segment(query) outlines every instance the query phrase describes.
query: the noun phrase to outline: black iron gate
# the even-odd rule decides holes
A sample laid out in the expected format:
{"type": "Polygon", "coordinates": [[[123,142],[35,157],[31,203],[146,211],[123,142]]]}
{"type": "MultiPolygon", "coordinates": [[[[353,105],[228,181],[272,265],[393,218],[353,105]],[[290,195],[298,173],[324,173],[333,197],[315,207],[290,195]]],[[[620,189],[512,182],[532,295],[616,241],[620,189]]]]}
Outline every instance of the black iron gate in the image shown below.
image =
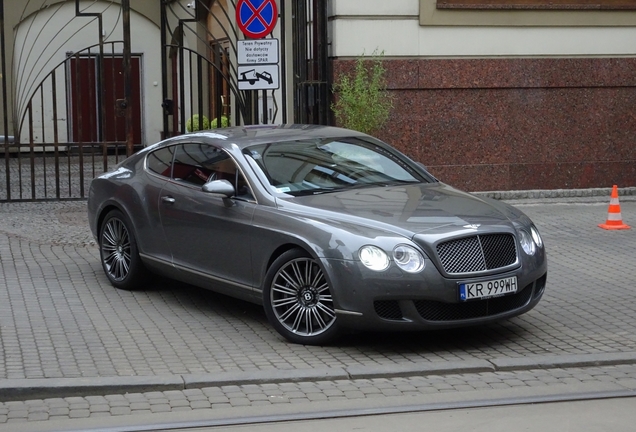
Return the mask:
{"type": "MultiPolygon", "coordinates": [[[[269,123],[268,109],[282,110],[281,117],[286,122],[284,103],[285,86],[281,90],[283,97],[277,98],[274,91],[240,90],[237,60],[237,42],[239,38],[234,13],[237,4],[236,0],[194,0],[184,6],[182,2],[163,2],[161,14],[163,83],[162,82],[164,117],[163,124],[164,138],[197,130],[232,125],[269,123]],[[187,47],[187,40],[196,47],[187,47]],[[275,106],[267,106],[270,99],[275,106]]],[[[283,66],[285,61],[284,37],[281,55],[283,66]]],[[[280,2],[281,15],[284,14],[284,2],[280,2]]]]}
{"type": "MultiPolygon", "coordinates": [[[[2,78],[2,101],[5,136],[0,138],[4,160],[0,170],[0,201],[70,200],[87,198],[89,181],[132,153],[141,145],[142,99],[140,92],[140,58],[131,51],[130,20],[130,0],[109,4],[120,9],[117,25],[121,26],[122,40],[105,42],[102,12],[92,11],[78,0],[68,0],[75,5],[75,14],[68,19],[82,20],[83,26],[93,28],[99,43],[68,53],[65,59],[47,70],[36,71],[41,76],[36,83],[20,94],[14,94],[10,105],[6,80],[2,78]]],[[[184,1],[162,0],[155,5],[160,8],[163,115],[161,133],[164,138],[196,130],[232,125],[268,123],[273,116],[278,124],[293,121],[300,123],[328,124],[330,96],[328,73],[327,0],[279,0],[280,73],[280,90],[245,91],[239,89],[237,66],[237,41],[243,37],[238,34],[234,13],[238,0],[200,0],[184,1]],[[293,92],[293,119],[289,117],[286,105],[288,85],[293,92]],[[293,64],[294,76],[286,79],[286,62],[293,64]],[[286,25],[285,16],[292,16],[291,25],[286,25]],[[290,59],[285,58],[287,52],[293,53],[290,59]],[[286,41],[291,41],[290,50],[286,46],[286,41]]],[[[1,74],[7,76],[5,48],[5,0],[0,0],[1,74]]],[[[43,1],[39,8],[32,2],[23,2],[24,16],[37,17],[40,12],[63,4],[43,1]]],[[[37,33],[37,26],[29,26],[29,31],[37,33]]]]}
{"type": "Polygon", "coordinates": [[[299,123],[320,124],[330,124],[330,94],[331,96],[328,62],[329,51],[328,46],[328,34],[327,30],[328,16],[327,1],[319,0],[294,0],[293,6],[294,95],[294,113],[295,121],[299,123]]]}
{"type": "MultiPolygon", "coordinates": [[[[103,15],[98,12],[87,12],[86,5],[80,6],[80,0],[75,0],[75,15],[66,23],[70,28],[72,19],[83,20],[80,29],[92,27],[97,35],[98,44],[67,54],[66,58],[49,70],[28,70],[28,76],[15,76],[15,82],[25,83],[19,92],[15,91],[12,110],[13,136],[8,136],[8,95],[3,78],[4,148],[4,177],[0,191],[0,201],[70,200],[86,198],[90,180],[133,152],[136,143],[133,125],[133,110],[130,38],[130,0],[121,0],[121,17],[123,40],[104,43],[103,15]],[[31,74],[44,77],[38,82],[30,81],[31,74]]],[[[40,12],[27,2],[23,6],[23,16],[31,16],[33,24],[40,12]]],[[[2,74],[6,78],[5,37],[4,28],[2,28],[2,74]]],[[[30,37],[38,41],[37,27],[29,24],[25,40],[30,37]]],[[[0,18],[4,27],[4,0],[0,4],[0,18]]],[[[21,52],[19,56],[32,54],[30,48],[27,53],[21,52]]]]}

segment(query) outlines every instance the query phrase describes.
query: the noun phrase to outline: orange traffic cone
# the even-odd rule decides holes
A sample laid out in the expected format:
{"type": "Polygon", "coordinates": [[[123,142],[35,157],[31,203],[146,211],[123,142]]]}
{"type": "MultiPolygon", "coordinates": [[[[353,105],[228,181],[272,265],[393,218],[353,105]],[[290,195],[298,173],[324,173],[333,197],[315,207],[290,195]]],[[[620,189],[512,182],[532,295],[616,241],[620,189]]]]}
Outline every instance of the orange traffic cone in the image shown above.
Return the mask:
{"type": "Polygon", "coordinates": [[[613,230],[630,229],[630,226],[623,223],[621,213],[618,195],[617,185],[614,185],[612,190],[611,195],[610,203],[608,211],[608,216],[607,220],[605,224],[599,224],[598,226],[604,229],[609,230],[613,230]]]}

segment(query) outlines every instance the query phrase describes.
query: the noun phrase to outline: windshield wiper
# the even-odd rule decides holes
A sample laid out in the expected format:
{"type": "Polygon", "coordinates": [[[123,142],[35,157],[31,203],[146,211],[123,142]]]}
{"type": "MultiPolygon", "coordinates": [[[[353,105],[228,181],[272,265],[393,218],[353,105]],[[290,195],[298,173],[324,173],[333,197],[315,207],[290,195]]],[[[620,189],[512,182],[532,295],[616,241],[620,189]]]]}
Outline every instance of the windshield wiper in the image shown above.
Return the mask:
{"type": "Polygon", "coordinates": [[[383,183],[385,186],[400,185],[415,184],[422,183],[421,181],[417,180],[404,180],[394,179],[396,180],[391,180],[383,183]]]}
{"type": "Polygon", "coordinates": [[[392,180],[386,181],[368,183],[363,182],[345,185],[329,187],[322,187],[302,190],[294,191],[292,194],[296,196],[317,195],[332,192],[347,191],[358,189],[377,187],[385,187],[399,185],[420,183],[417,181],[392,180]]]}
{"type": "Polygon", "coordinates": [[[350,191],[348,190],[358,189],[377,186],[383,186],[383,184],[367,183],[354,183],[356,184],[351,184],[333,187],[326,187],[315,189],[308,191],[312,194],[321,194],[331,192],[350,191]]]}
{"type": "Polygon", "coordinates": [[[319,187],[321,188],[304,189],[286,192],[294,196],[300,196],[315,195],[334,191],[335,190],[340,189],[336,187],[319,187]]]}

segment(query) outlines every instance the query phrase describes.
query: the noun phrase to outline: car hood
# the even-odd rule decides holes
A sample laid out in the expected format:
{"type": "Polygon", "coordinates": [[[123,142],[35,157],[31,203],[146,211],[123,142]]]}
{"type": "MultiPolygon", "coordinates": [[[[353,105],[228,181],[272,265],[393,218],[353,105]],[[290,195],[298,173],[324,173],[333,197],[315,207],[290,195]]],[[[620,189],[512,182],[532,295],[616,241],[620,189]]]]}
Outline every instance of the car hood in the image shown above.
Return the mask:
{"type": "Polygon", "coordinates": [[[519,212],[507,204],[479,197],[460,191],[442,183],[432,183],[401,186],[374,187],[341,191],[293,198],[293,202],[311,213],[312,219],[369,226],[397,232],[409,238],[418,234],[442,235],[469,230],[486,230],[509,231],[512,227],[511,219],[517,216],[519,212]]]}

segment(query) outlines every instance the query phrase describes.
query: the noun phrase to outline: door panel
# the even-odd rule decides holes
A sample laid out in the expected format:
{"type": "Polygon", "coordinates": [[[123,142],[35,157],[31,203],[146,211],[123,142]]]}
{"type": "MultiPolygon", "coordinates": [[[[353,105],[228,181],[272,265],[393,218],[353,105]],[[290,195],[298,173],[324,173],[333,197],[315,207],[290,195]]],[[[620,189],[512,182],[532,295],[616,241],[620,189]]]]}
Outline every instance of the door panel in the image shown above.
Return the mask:
{"type": "MultiPolygon", "coordinates": [[[[100,82],[98,74],[98,56],[85,56],[83,57],[73,57],[70,61],[69,69],[70,75],[70,95],[71,99],[70,110],[72,141],[77,142],[126,142],[126,120],[124,116],[119,115],[116,105],[116,100],[125,98],[124,85],[123,62],[122,57],[105,57],[103,62],[104,66],[104,75],[100,82]],[[100,91],[103,87],[104,107],[104,131],[100,133],[100,120],[101,114],[100,91]]],[[[142,144],[141,73],[141,60],[139,56],[132,56],[131,62],[132,105],[133,109],[133,136],[134,144],[142,144]]]]}
{"type": "Polygon", "coordinates": [[[71,141],[76,142],[99,142],[98,105],[96,60],[95,57],[73,57],[70,61],[70,92],[71,102],[70,107],[71,131],[72,137],[71,141]]]}
{"type": "Polygon", "coordinates": [[[159,211],[163,228],[172,253],[174,265],[213,276],[229,283],[241,285],[247,290],[254,285],[251,258],[251,250],[253,229],[252,224],[256,203],[239,199],[229,199],[202,191],[201,186],[210,179],[225,179],[236,185],[237,170],[233,160],[224,152],[211,146],[200,144],[186,144],[176,149],[172,170],[172,180],[165,185],[159,196],[159,211]]]}
{"type": "Polygon", "coordinates": [[[174,264],[219,278],[229,282],[249,286],[253,286],[251,264],[252,222],[255,204],[236,200],[230,206],[220,197],[205,193],[199,188],[182,185],[175,182],[167,183],[161,193],[160,210],[162,225],[172,252],[174,264]]]}

